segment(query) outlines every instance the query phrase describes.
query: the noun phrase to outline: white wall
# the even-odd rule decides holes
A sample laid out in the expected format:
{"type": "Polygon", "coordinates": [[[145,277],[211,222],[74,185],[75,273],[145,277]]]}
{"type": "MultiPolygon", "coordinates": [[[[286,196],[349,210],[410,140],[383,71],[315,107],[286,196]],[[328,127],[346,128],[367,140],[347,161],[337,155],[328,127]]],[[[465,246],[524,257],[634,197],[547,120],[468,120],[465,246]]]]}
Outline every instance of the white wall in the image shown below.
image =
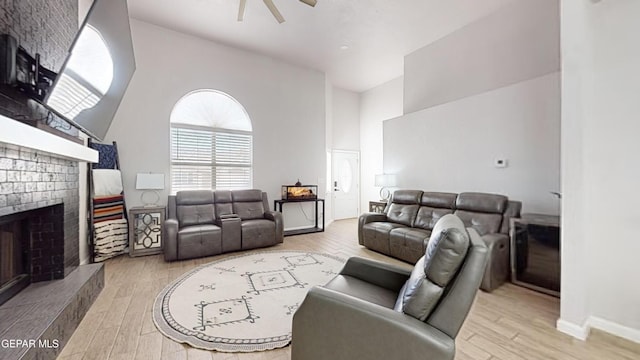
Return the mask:
{"type": "Polygon", "coordinates": [[[374,176],[383,172],[383,134],[382,121],[402,115],[403,99],[403,87],[404,79],[400,77],[371,89],[360,94],[360,135],[361,167],[360,171],[361,177],[361,204],[360,208],[362,213],[368,211],[368,201],[379,200],[379,188],[374,186],[374,176]]]}
{"type": "Polygon", "coordinates": [[[322,197],[325,199],[325,209],[324,213],[325,219],[325,226],[326,226],[333,221],[333,202],[331,194],[332,189],[331,186],[331,155],[333,140],[333,86],[329,78],[325,76],[325,100],[326,98],[325,107],[326,114],[325,131],[325,141],[327,145],[325,152],[325,159],[327,172],[323,182],[325,185],[325,192],[322,197]]]}
{"type": "Polygon", "coordinates": [[[505,7],[452,33],[445,37],[406,56],[405,61],[404,112],[405,114],[478,94],[487,91],[559,71],[559,0],[537,0],[535,1],[516,1],[505,7]]]}
{"type": "Polygon", "coordinates": [[[384,122],[384,172],[398,174],[398,187],[405,188],[452,192],[473,191],[500,193],[523,202],[523,211],[552,214],[559,214],[559,202],[549,191],[559,191],[560,143],[559,133],[560,117],[559,72],[517,84],[427,109],[384,122]],[[498,158],[508,159],[508,168],[496,168],[493,161],[498,158]]]}
{"type": "MultiPolygon", "coordinates": [[[[343,150],[360,152],[360,134],[359,94],[355,92],[332,86],[331,91],[331,109],[331,134],[328,143],[332,145],[330,151],[338,150],[345,151],[343,150]]],[[[328,217],[333,218],[333,192],[326,194],[327,202],[331,205],[327,210],[328,217]]],[[[331,162],[332,156],[329,156],[328,171],[328,191],[332,191],[332,173],[331,162]]],[[[357,172],[359,177],[359,168],[357,172]]],[[[360,196],[358,188],[358,196],[360,196]]]]}
{"type": "Polygon", "coordinates": [[[398,174],[399,187],[451,192],[478,191],[504,194],[523,203],[523,211],[550,214],[559,214],[559,200],[549,193],[560,191],[560,96],[559,9],[557,0],[516,2],[449,35],[405,57],[404,116],[384,122],[384,172],[398,174]],[[506,159],[508,166],[504,168],[493,167],[495,159],[506,159]]]}
{"type": "Polygon", "coordinates": [[[332,149],[337,150],[343,150],[360,151],[360,103],[359,94],[354,92],[334,87],[332,93],[332,149]]]}
{"type": "MultiPolygon", "coordinates": [[[[297,182],[314,183],[326,176],[325,148],[325,76],[319,72],[294,66],[268,57],[222,45],[132,19],[131,24],[137,68],[105,140],[117,141],[121,156],[125,190],[129,206],[140,205],[140,192],[134,189],[136,172],[161,172],[169,179],[169,117],[174,105],[183,96],[194,89],[209,88],[225,92],[237,99],[246,109],[252,121],[254,145],[254,187],[268,192],[270,201],[280,198],[280,186],[297,182]]],[[[305,213],[296,206],[285,210],[285,227],[307,226],[313,223],[312,211],[305,213]]],[[[169,188],[162,192],[162,201],[166,202],[169,188]]],[[[324,192],[324,186],[320,185],[319,191],[324,192]]]]}
{"type": "Polygon", "coordinates": [[[637,38],[640,31],[640,2],[633,0],[585,2],[563,1],[562,7],[564,68],[563,89],[563,128],[562,147],[568,154],[563,157],[563,190],[568,194],[563,203],[563,231],[561,319],[558,324],[560,329],[578,336],[584,335],[591,326],[640,342],[640,287],[635,279],[640,272],[640,263],[637,259],[640,247],[637,225],[640,218],[638,182],[640,171],[637,165],[640,152],[639,132],[640,103],[637,98],[640,93],[640,43],[637,38]],[[579,301],[585,294],[589,301],[579,301]]]}

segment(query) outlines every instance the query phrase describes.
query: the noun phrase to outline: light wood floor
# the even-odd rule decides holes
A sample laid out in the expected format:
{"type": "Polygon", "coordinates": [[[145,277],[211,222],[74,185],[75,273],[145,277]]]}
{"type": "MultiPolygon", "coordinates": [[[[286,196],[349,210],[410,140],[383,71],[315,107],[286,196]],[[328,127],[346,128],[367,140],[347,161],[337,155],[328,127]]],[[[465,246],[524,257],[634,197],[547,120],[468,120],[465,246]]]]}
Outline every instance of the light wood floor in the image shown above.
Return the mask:
{"type": "MultiPolygon", "coordinates": [[[[161,256],[151,256],[135,258],[124,256],[105,262],[105,287],[58,358],[62,360],[97,359],[133,359],[280,360],[290,359],[290,348],[246,354],[233,354],[204,351],[174,342],[159,333],[152,322],[151,307],[156,294],[171,281],[193,267],[230,255],[222,255],[214,257],[170,263],[165,263],[161,256]]],[[[640,360],[640,344],[636,344],[595,331],[586,343],[555,331],[554,324],[559,315],[559,300],[555,298],[507,283],[492,293],[479,292],[475,303],[457,339],[457,359],[502,360],[518,359],[539,360],[554,359],[581,360],[585,359],[630,360],[640,360]]],[[[396,263],[402,263],[359,246],[357,242],[357,222],[353,220],[335,222],[329,226],[326,232],[285,238],[284,244],[268,249],[273,250],[295,249],[329,253],[343,257],[360,256],[396,263]]]]}

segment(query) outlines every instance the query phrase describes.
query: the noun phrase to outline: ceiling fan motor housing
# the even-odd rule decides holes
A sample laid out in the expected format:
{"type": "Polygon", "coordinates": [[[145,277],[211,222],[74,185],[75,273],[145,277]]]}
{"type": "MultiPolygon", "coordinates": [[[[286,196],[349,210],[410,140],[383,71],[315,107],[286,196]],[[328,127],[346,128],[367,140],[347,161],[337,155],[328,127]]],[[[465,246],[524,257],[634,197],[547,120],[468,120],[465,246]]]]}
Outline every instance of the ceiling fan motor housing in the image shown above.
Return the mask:
{"type": "MultiPolygon", "coordinates": [[[[276,19],[280,23],[284,22],[285,20],[281,13],[279,11],[276,6],[273,2],[273,0],[263,0],[263,1],[272,14],[276,19]]],[[[246,4],[246,0],[240,0],[238,16],[238,21],[243,21],[246,4]]],[[[299,0],[302,2],[314,8],[317,3],[317,0],[299,0]]]]}

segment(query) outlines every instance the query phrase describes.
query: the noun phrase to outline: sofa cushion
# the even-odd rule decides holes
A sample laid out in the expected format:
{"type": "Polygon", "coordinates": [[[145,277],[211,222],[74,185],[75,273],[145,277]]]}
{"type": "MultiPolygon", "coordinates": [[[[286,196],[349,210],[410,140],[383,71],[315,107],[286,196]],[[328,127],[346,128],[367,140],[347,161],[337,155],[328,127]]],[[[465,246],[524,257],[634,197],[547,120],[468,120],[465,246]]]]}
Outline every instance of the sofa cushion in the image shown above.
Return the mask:
{"type": "Polygon", "coordinates": [[[408,226],[413,226],[419,207],[419,205],[415,204],[412,205],[406,204],[391,203],[388,208],[387,217],[389,221],[408,226]]]}
{"type": "Polygon", "coordinates": [[[457,272],[465,257],[469,247],[469,236],[462,221],[454,215],[450,214],[445,216],[436,224],[431,235],[425,254],[416,264],[409,278],[399,293],[394,309],[403,312],[420,320],[425,321],[441,297],[446,287],[457,272]]]}
{"type": "Polygon", "coordinates": [[[393,196],[391,202],[387,207],[387,218],[389,221],[408,226],[412,226],[419,207],[419,202],[422,195],[422,191],[416,190],[398,190],[393,193],[393,196]]]}
{"type": "Polygon", "coordinates": [[[420,205],[438,208],[442,208],[455,209],[455,205],[458,194],[454,193],[432,192],[424,192],[420,200],[420,205]]]}
{"type": "Polygon", "coordinates": [[[234,202],[233,205],[234,213],[236,214],[243,220],[264,219],[264,208],[262,202],[234,202]]]}
{"type": "Polygon", "coordinates": [[[233,208],[233,212],[239,216],[242,220],[263,219],[265,210],[262,195],[262,191],[258,190],[238,190],[232,192],[233,208]]]}
{"type": "Polygon", "coordinates": [[[204,224],[211,224],[215,221],[213,192],[208,190],[199,190],[197,191],[179,191],[176,195],[176,211],[180,227],[204,224]]]}
{"type": "Polygon", "coordinates": [[[242,221],[241,225],[242,241],[242,249],[249,249],[269,246],[275,244],[275,222],[264,219],[256,219],[252,220],[242,221]]]}
{"type": "Polygon", "coordinates": [[[413,226],[419,228],[427,230],[432,230],[439,219],[445,215],[453,213],[453,209],[447,209],[437,208],[426,206],[421,206],[419,209],[413,226]]]}
{"type": "Polygon", "coordinates": [[[475,212],[460,210],[458,210],[454,213],[464,222],[465,226],[474,228],[481,236],[488,234],[501,232],[500,231],[503,218],[501,214],[495,214],[475,212]]]}
{"type": "Polygon", "coordinates": [[[430,237],[431,231],[421,229],[401,227],[403,228],[396,228],[391,230],[389,234],[390,255],[400,259],[414,264],[418,259],[424,255],[426,245],[430,237]]]}
{"type": "Polygon", "coordinates": [[[232,191],[232,200],[235,202],[254,202],[258,201],[262,202],[262,191],[258,189],[252,189],[248,190],[238,190],[232,191]]]}
{"type": "Polygon", "coordinates": [[[507,206],[508,198],[502,195],[482,193],[466,192],[458,195],[456,202],[456,209],[480,212],[500,214],[504,213],[507,206]]]}
{"type": "Polygon", "coordinates": [[[222,233],[220,227],[213,225],[195,225],[180,229],[178,233],[178,257],[183,259],[207,256],[219,254],[222,252],[222,233]]]}
{"type": "Polygon", "coordinates": [[[389,244],[389,235],[390,231],[396,228],[405,228],[405,226],[400,224],[389,222],[373,222],[364,225],[362,229],[364,236],[364,246],[373,250],[387,254],[389,254],[390,249],[389,244]]]}
{"type": "Polygon", "coordinates": [[[419,204],[421,196],[422,196],[423,192],[419,190],[398,190],[393,193],[391,203],[402,204],[419,204]]]}

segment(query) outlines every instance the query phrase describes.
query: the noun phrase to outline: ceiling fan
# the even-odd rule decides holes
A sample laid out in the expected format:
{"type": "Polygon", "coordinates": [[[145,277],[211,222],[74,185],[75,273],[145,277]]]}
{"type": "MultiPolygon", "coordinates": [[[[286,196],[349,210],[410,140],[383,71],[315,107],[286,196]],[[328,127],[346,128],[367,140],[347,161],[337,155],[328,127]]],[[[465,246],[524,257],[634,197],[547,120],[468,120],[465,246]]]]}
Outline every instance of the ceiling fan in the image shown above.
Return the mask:
{"type": "MultiPolygon", "coordinates": [[[[284,18],[277,8],[272,0],[263,0],[263,1],[272,14],[276,19],[280,23],[282,23],[286,20],[284,18]]],[[[238,21],[243,21],[244,13],[245,12],[246,0],[240,0],[239,10],[238,15],[238,21]]],[[[302,2],[312,7],[316,6],[317,0],[299,0],[302,2]]]]}

